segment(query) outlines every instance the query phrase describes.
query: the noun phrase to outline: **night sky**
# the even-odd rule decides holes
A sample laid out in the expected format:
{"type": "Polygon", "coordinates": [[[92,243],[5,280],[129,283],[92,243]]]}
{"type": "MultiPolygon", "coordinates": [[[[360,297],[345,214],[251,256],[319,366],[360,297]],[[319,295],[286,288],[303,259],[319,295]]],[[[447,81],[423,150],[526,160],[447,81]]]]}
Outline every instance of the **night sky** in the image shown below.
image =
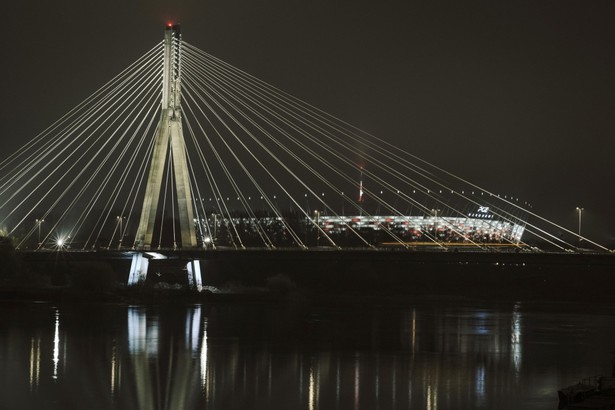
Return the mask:
{"type": "Polygon", "coordinates": [[[184,40],[345,120],[489,190],[531,202],[537,212],[573,230],[577,229],[576,207],[582,205],[584,232],[600,243],[615,247],[615,178],[612,166],[615,144],[615,4],[612,0],[418,1],[309,0],[93,1],[63,0],[50,2],[26,0],[3,5],[4,32],[1,85],[4,92],[0,133],[3,159],[163,39],[164,24],[169,20],[180,23],[184,40]]]}

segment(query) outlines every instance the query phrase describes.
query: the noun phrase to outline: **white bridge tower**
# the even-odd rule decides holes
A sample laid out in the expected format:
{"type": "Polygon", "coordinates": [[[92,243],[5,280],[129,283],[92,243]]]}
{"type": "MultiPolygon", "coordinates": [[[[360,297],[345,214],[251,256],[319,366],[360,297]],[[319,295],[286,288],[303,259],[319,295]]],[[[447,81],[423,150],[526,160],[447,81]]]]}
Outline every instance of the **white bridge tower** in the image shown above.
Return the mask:
{"type": "MultiPolygon", "coordinates": [[[[131,265],[128,282],[129,286],[145,283],[150,259],[166,259],[164,255],[148,252],[152,245],[154,227],[156,220],[167,157],[172,161],[172,170],[174,178],[182,248],[197,248],[196,233],[194,223],[194,213],[187,162],[186,149],[182,127],[181,92],[181,35],[179,25],[168,24],[165,31],[164,44],[164,57],[163,88],[161,106],[161,114],[156,133],[140,220],[135,239],[131,265]]],[[[186,268],[189,286],[200,291],[202,287],[200,260],[196,259],[188,261],[186,268]]],[[[174,249],[178,246],[174,242],[174,249]]]]}
{"type": "Polygon", "coordinates": [[[154,227],[158,209],[163,178],[167,157],[172,161],[176,193],[182,248],[195,248],[197,244],[194,222],[194,214],[183,131],[182,129],[181,90],[181,34],[179,25],[168,24],[165,29],[164,44],[164,61],[163,84],[161,107],[161,114],[155,136],[155,140],[140,220],[135,239],[134,248],[138,250],[149,250],[152,244],[154,227]]]}

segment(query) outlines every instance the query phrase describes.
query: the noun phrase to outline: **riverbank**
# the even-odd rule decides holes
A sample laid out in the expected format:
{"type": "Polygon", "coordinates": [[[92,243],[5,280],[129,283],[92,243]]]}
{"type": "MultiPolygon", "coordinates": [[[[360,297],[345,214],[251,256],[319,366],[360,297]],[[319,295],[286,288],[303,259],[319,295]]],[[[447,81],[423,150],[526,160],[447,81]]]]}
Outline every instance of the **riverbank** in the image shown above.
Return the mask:
{"type": "Polygon", "coordinates": [[[307,300],[319,303],[343,303],[404,304],[410,299],[461,299],[495,301],[578,301],[610,303],[615,293],[615,254],[603,254],[475,252],[338,251],[258,250],[236,251],[225,250],[217,252],[178,251],[169,253],[166,259],[150,259],[147,279],[137,287],[128,287],[126,283],[132,258],[131,252],[65,252],[54,254],[42,252],[22,252],[13,255],[14,269],[0,284],[0,300],[92,301],[134,303],[299,303],[307,300]],[[196,292],[188,286],[186,262],[199,259],[202,274],[203,292],[196,292]]]}

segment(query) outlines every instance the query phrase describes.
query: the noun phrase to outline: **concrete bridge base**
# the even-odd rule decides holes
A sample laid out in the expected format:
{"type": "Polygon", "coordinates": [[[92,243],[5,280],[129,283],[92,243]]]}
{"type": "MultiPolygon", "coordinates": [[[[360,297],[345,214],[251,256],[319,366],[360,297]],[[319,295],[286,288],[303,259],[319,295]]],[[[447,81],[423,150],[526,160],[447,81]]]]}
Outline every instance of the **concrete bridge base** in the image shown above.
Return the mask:
{"type": "Polygon", "coordinates": [[[186,267],[187,271],[188,279],[188,286],[201,292],[203,286],[202,282],[201,269],[200,261],[198,260],[192,260],[188,262],[186,267]]]}
{"type": "Polygon", "coordinates": [[[144,253],[140,252],[133,253],[129,276],[127,284],[129,286],[134,286],[145,282],[147,276],[147,272],[149,264],[149,260],[144,253]]]}
{"type": "MultiPolygon", "coordinates": [[[[146,283],[150,259],[167,259],[167,257],[158,253],[148,252],[133,252],[132,257],[131,265],[127,283],[128,287],[146,283]]],[[[197,259],[189,259],[185,267],[187,278],[188,286],[201,292],[203,285],[200,261],[197,259]]]]}

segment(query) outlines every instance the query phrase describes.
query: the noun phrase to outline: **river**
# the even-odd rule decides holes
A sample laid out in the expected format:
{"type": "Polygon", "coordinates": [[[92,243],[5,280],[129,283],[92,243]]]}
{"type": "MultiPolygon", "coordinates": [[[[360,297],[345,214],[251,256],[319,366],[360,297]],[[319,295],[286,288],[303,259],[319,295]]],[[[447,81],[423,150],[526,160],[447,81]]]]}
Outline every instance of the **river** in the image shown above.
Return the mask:
{"type": "Polygon", "coordinates": [[[486,302],[474,300],[409,300],[392,305],[354,301],[315,304],[305,301],[278,303],[220,303],[208,305],[92,303],[0,302],[0,409],[333,409],[557,409],[557,389],[597,374],[610,375],[613,365],[611,352],[615,346],[615,308],[573,303],[486,302]]]}

